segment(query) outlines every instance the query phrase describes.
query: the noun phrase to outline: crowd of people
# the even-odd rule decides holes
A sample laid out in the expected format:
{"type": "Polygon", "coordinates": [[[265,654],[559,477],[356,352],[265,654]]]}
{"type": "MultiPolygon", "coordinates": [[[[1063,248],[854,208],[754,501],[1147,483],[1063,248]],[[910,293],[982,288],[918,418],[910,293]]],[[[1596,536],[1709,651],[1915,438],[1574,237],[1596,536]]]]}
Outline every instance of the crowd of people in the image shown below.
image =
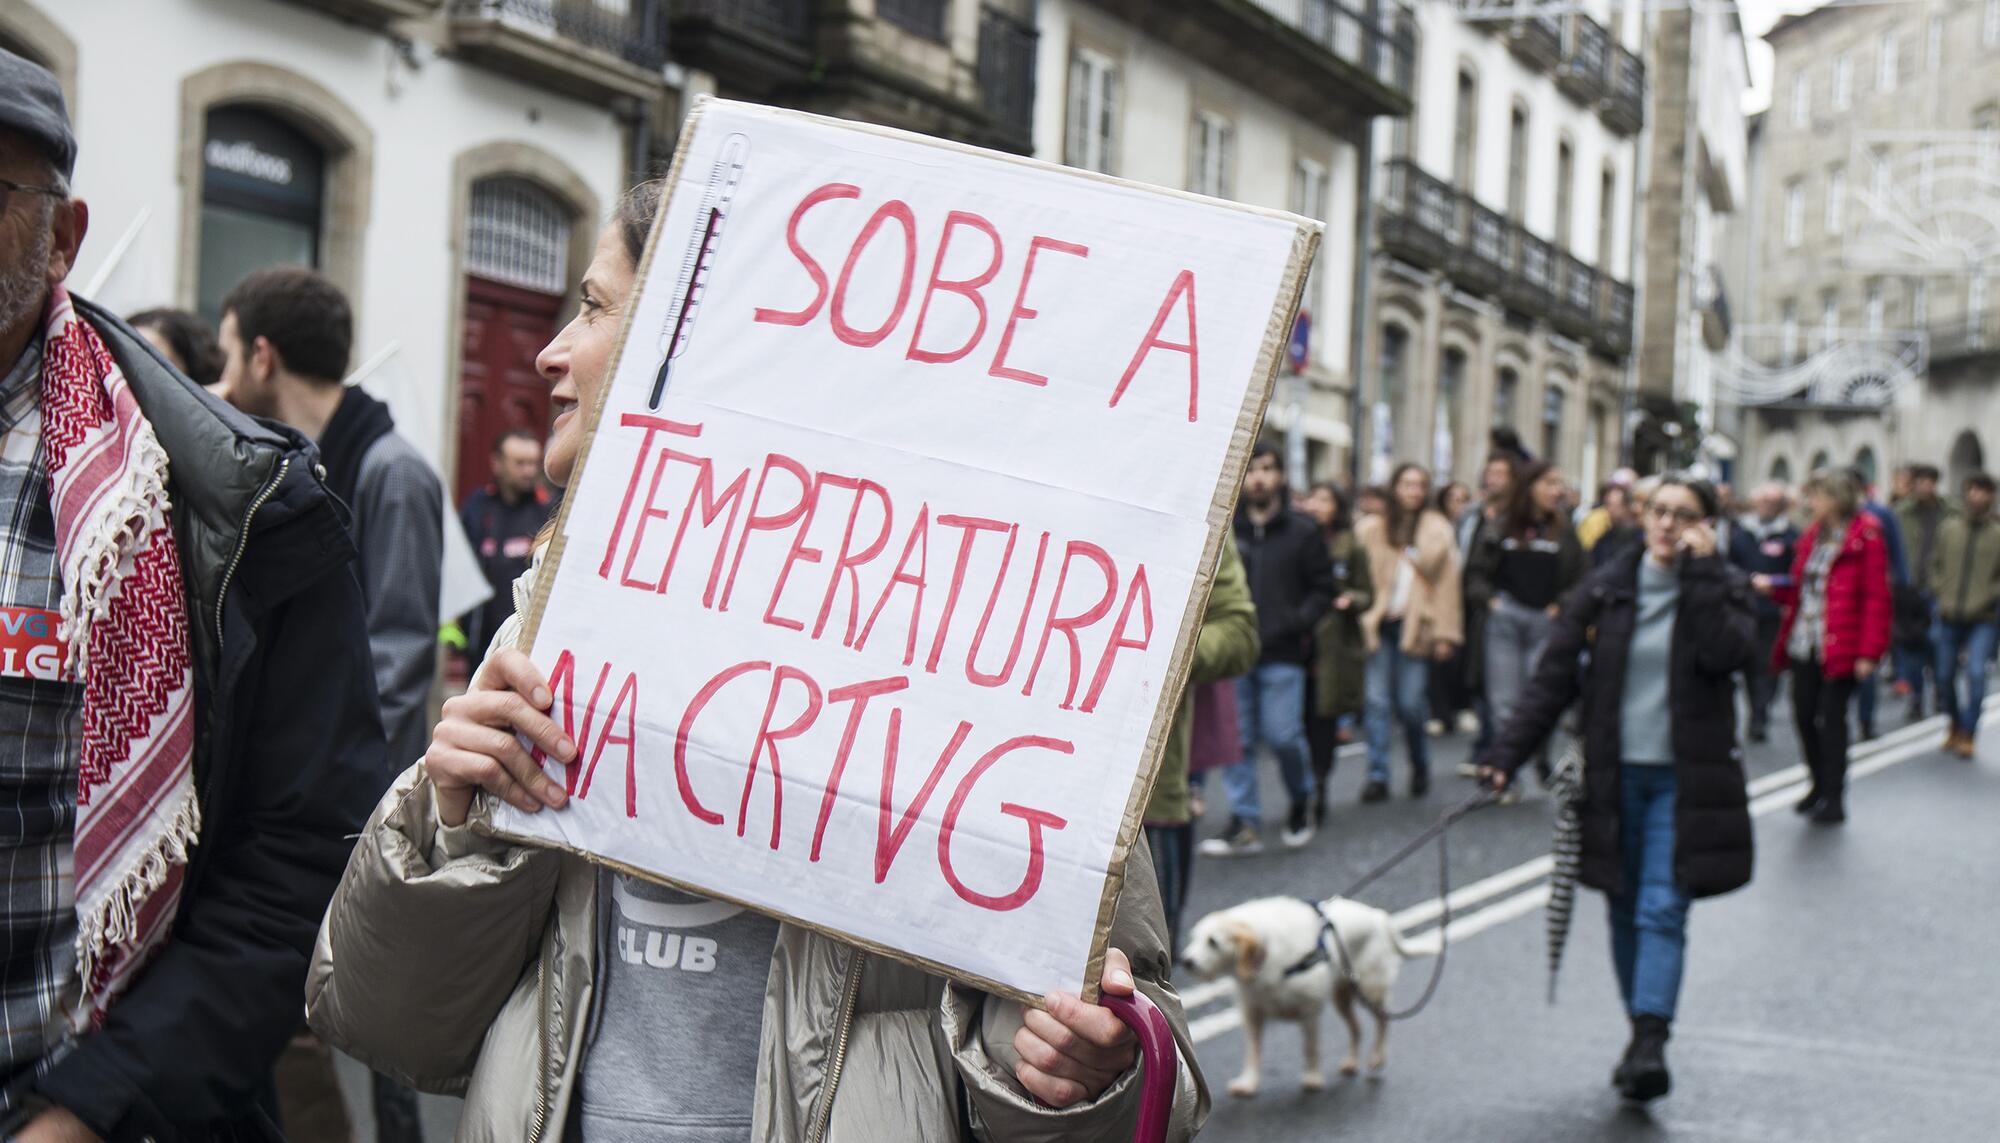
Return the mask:
{"type": "MultiPolygon", "coordinates": [[[[277,1091],[272,1067],[286,1049],[326,1063],[301,1021],[374,1069],[378,1137],[419,1139],[411,1088],[463,1092],[462,1139],[573,1138],[865,1137],[890,1120],[922,1138],[1123,1139],[1137,1119],[1136,1040],[1104,1006],[1061,994],[1028,1008],[796,926],[729,907],[706,931],[718,954],[698,975],[604,953],[606,916],[715,907],[562,853],[494,840],[468,824],[477,793],[535,812],[567,800],[524,744],[567,762],[577,747],[551,718],[549,682],[514,645],[557,489],[571,477],[663,187],[634,187],[598,239],[575,316],[536,360],[559,413],[547,435],[511,430],[492,442],[492,482],[448,515],[443,483],[376,398],[345,381],[354,349],[351,310],[336,286],[302,267],[253,272],[225,296],[216,328],[174,309],[116,317],[66,289],[90,216],[71,188],[77,145],[54,77],[0,49],[0,612],[57,658],[11,657],[0,681],[0,798],[15,821],[0,971],[0,1138],[30,1142],[283,1137],[313,1138],[310,1091],[277,1091]],[[496,598],[458,623],[478,667],[433,725],[446,528],[463,528],[496,598]]],[[[2000,536],[1991,477],[1969,475],[1950,502],[1922,464],[1898,472],[1892,510],[1851,471],[1815,471],[1799,493],[1767,486],[1735,506],[1727,488],[1682,475],[1615,474],[1587,509],[1562,471],[1499,430],[1475,491],[1403,463],[1383,486],[1288,488],[1277,447],[1256,447],[1213,581],[1183,698],[1115,907],[1100,991],[1155,999],[1182,1045],[1170,1138],[1191,1136],[1208,1101],[1169,974],[1196,857],[1247,857],[1264,849],[1261,756],[1275,758],[1288,801],[1278,839],[1296,850],[1331,822],[1327,790],[1342,745],[1365,742],[1364,805],[1391,799],[1398,728],[1411,798],[1432,790],[1431,738],[1460,730],[1477,736],[1466,772],[1511,801],[1530,760],[1547,780],[1551,735],[1573,707],[1586,761],[1581,876],[1611,896],[1615,966],[1634,1032],[1617,1080],[1636,1099],[1662,1095],[1690,901],[1749,880],[1749,818],[1734,724],[1742,678],[1752,740],[1764,739],[1784,672],[1812,788],[1798,808],[1820,824],[1844,821],[1850,706],[1869,738],[1879,683],[1950,716],[1946,749],[1970,759],[2000,620],[2000,536]],[[1196,844],[1208,770],[1221,769],[1228,825],[1196,844]]]]}

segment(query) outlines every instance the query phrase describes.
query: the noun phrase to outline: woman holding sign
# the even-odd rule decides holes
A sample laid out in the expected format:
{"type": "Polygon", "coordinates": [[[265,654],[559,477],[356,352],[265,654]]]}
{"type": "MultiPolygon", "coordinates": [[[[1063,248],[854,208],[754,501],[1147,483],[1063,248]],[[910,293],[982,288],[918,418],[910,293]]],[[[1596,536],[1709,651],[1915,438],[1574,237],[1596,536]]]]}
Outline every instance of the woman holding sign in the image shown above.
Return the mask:
{"type": "MultiPolygon", "coordinates": [[[[560,812],[568,799],[521,744],[524,737],[555,761],[571,762],[576,748],[552,719],[548,681],[516,646],[520,616],[504,625],[465,695],[448,702],[425,757],[383,799],[358,843],[322,929],[307,990],[309,1021],[329,1042],[421,1089],[465,1094],[460,1140],[855,1140],[1129,1140],[1140,1090],[1134,1037],[1107,1009],[1059,993],[1032,1010],[737,907],[623,876],[558,851],[514,845],[474,833],[466,824],[476,794],[499,798],[526,812],[560,812]]],[[[582,284],[579,313],[537,359],[559,411],[546,454],[547,475],[562,486],[575,470],[585,422],[607,374],[663,184],[636,187],[602,236],[582,284]]],[[[1116,995],[1142,989],[1170,1016],[1183,1061],[1193,1060],[1181,1007],[1166,979],[1170,961],[1154,876],[1143,845],[1134,849],[1114,917],[1101,988],[1116,995]]],[[[1183,1063],[1169,1137],[1190,1138],[1207,1111],[1200,1077],[1183,1063]]],[[[514,589],[524,611],[541,554],[514,589]]]]}

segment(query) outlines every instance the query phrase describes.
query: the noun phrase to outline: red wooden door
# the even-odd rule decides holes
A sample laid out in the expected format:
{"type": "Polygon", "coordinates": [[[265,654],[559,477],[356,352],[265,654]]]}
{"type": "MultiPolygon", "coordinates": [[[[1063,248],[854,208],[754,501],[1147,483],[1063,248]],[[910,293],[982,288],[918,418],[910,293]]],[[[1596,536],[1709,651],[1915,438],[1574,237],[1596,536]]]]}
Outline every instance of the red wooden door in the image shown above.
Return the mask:
{"type": "Polygon", "coordinates": [[[545,441],[549,424],[548,385],[535,370],[535,357],[554,335],[562,298],[468,274],[461,359],[459,432],[455,503],[491,480],[490,457],[493,443],[502,432],[516,428],[526,429],[545,441]]]}

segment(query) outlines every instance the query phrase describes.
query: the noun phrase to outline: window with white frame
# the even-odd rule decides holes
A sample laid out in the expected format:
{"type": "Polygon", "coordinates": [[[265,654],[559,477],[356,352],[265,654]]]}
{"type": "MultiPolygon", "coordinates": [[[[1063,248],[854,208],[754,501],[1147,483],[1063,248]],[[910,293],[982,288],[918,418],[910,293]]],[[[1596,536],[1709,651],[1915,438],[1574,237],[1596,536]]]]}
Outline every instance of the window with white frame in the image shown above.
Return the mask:
{"type": "Polygon", "coordinates": [[[1233,128],[1228,119],[1214,112],[1199,110],[1192,117],[1190,138],[1189,189],[1197,193],[1223,198],[1231,196],[1231,166],[1233,158],[1233,128]]]}
{"type": "Polygon", "coordinates": [[[1866,322],[1870,334],[1880,334],[1884,325],[1884,300],[1882,284],[1878,281],[1870,281],[1867,287],[1866,300],[1866,322]]]}
{"type": "Polygon", "coordinates": [[[1922,279],[1916,279],[1911,283],[1910,290],[1911,304],[1910,309],[1911,323],[1914,328],[1923,329],[1928,323],[1928,282],[1922,279]]]}
{"type": "MultiPolygon", "coordinates": [[[[1301,157],[1294,163],[1291,198],[1291,209],[1301,216],[1324,222],[1327,218],[1328,167],[1313,159],[1301,157]]],[[[1315,258],[1309,270],[1301,310],[1317,313],[1320,259],[1315,258]]]]}
{"type": "Polygon", "coordinates": [[[1852,62],[1849,54],[1843,53],[1834,60],[1831,103],[1835,111],[1847,110],[1851,106],[1852,83],[1852,62]]]}
{"type": "Polygon", "coordinates": [[[1926,55],[1926,69],[1934,72],[1941,66],[1944,40],[1944,21],[1942,16],[1932,16],[1928,21],[1926,55]]]}
{"type": "Polygon", "coordinates": [[[1804,235],[1805,205],[1805,190],[1801,180],[1795,179],[1787,184],[1785,194],[1784,235],[1785,245],[1789,248],[1795,248],[1802,244],[1804,235]]]}
{"type": "Polygon", "coordinates": [[[1920,205],[1929,205],[1932,200],[1935,166],[1935,158],[1933,148],[1928,143],[1920,147],[1918,154],[1917,198],[1920,205]]]}
{"type": "Polygon", "coordinates": [[[2000,0],[1986,0],[1984,10],[1983,31],[1982,40],[1985,46],[1992,47],[2000,44],[2000,0]]]}
{"type": "Polygon", "coordinates": [[[1791,121],[1793,127],[1807,127],[1810,121],[1810,75],[1806,70],[1802,70],[1793,76],[1791,100],[1791,121]]]}
{"type": "Polygon", "coordinates": [[[1893,31],[1883,37],[1879,49],[1877,74],[1876,79],[1878,92],[1889,93],[1896,91],[1898,83],[1898,68],[1899,38],[1893,31]]]}
{"type": "Polygon", "coordinates": [[[1890,205],[1893,179],[1890,153],[1884,145],[1871,148],[1870,195],[1874,199],[1873,210],[1884,211],[1890,205]]]}
{"type": "Polygon", "coordinates": [[[1114,173],[1120,78],[1116,63],[1110,56],[1079,47],[1072,55],[1070,66],[1064,161],[1067,165],[1104,173],[1114,173]]]}
{"type": "Polygon", "coordinates": [[[1823,222],[1825,232],[1830,236],[1837,236],[1843,231],[1846,188],[1846,173],[1843,166],[1836,165],[1828,170],[1823,222]]]}
{"type": "Polygon", "coordinates": [[[1796,306],[1794,302],[1788,300],[1782,304],[1780,330],[1780,365],[1789,366],[1797,361],[1799,350],[1799,326],[1796,306]]]}
{"type": "Polygon", "coordinates": [[[1990,173],[2000,165],[2000,105],[1986,104],[1974,112],[1974,126],[1977,150],[1980,166],[1990,173]]]}
{"type": "Polygon", "coordinates": [[[1821,295],[1820,348],[1824,350],[1833,346],[1838,338],[1839,324],[1839,309],[1837,292],[1829,290],[1821,295]]]}
{"type": "Polygon", "coordinates": [[[1987,279],[1984,272],[1976,271],[1968,278],[1967,304],[1966,309],[1968,327],[1974,329],[1982,328],[1986,320],[1987,298],[1987,279]]]}

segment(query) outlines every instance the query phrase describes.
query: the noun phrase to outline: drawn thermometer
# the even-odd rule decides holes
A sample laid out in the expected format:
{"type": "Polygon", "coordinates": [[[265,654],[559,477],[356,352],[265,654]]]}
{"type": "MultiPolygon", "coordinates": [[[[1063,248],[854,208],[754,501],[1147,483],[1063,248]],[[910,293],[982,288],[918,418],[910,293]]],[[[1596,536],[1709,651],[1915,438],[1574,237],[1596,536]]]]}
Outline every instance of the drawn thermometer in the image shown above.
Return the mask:
{"type": "Polygon", "coordinates": [[[649,408],[657,411],[665,394],[672,362],[685,351],[707,284],[708,273],[747,160],[749,141],[740,131],[726,137],[705,184],[693,234],[675,283],[675,288],[661,333],[659,347],[663,358],[649,399],[649,408]]]}

